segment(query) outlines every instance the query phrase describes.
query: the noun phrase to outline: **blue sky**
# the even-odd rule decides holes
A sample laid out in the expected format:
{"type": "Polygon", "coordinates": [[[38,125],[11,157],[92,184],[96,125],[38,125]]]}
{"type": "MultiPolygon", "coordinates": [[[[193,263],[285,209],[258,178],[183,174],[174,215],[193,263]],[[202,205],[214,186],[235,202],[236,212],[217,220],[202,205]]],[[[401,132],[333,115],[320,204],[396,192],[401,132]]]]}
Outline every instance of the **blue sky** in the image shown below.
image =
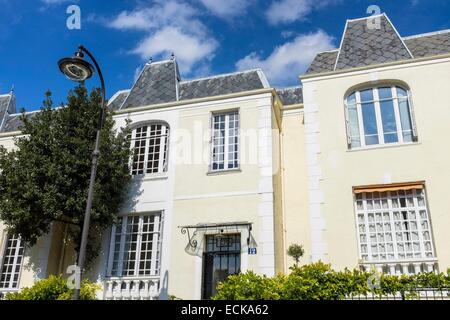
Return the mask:
{"type": "MultiPolygon", "coordinates": [[[[95,54],[104,72],[107,84],[107,93],[110,97],[118,90],[130,88],[140,68],[152,56],[154,61],[170,57],[171,52],[175,52],[184,80],[256,67],[262,67],[272,86],[279,87],[298,85],[297,76],[303,73],[317,52],[338,47],[346,19],[367,16],[367,6],[377,5],[389,16],[401,35],[405,36],[450,28],[450,0],[395,0],[386,1],[364,0],[155,0],[0,0],[0,94],[7,93],[14,84],[18,107],[33,110],[40,108],[46,90],[51,89],[56,104],[63,102],[68,90],[74,85],[59,73],[56,63],[60,57],[72,55],[81,42],[95,54]],[[66,26],[67,6],[77,4],[81,10],[81,30],[69,30],[66,26]]],[[[94,85],[98,83],[96,79],[89,81],[94,85]]]]}

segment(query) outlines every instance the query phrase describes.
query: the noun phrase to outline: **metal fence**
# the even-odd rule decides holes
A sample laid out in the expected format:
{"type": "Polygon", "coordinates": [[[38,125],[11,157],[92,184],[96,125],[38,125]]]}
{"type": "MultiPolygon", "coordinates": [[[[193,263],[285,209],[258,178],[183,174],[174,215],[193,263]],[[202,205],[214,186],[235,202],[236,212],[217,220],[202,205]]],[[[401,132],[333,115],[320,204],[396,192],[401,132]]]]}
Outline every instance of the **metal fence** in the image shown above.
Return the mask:
{"type": "Polygon", "coordinates": [[[450,288],[434,289],[436,288],[418,288],[404,292],[400,292],[393,294],[375,294],[361,295],[349,297],[348,296],[347,300],[450,300],[450,288]]]}

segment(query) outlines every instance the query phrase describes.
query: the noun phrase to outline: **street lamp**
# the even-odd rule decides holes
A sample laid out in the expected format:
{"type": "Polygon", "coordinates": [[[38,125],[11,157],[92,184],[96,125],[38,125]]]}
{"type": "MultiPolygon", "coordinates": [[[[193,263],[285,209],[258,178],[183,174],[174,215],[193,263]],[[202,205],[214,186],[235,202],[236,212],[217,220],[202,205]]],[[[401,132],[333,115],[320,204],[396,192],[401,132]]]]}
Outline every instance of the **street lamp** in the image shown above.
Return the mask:
{"type": "Polygon", "coordinates": [[[87,202],[85,212],[80,249],[79,253],[77,273],[78,272],[78,282],[74,291],[73,300],[79,300],[80,294],[81,278],[84,266],[89,229],[92,204],[94,192],[94,188],[97,171],[98,160],[100,156],[100,133],[103,126],[106,103],[106,94],[104,80],[101,70],[97,62],[93,56],[85,47],[81,45],[73,57],[61,59],[58,63],[60,71],[70,80],[78,82],[83,82],[93,76],[95,72],[93,66],[84,59],[84,52],[88,55],[94,64],[99,76],[101,83],[101,91],[102,97],[100,115],[97,128],[95,147],[92,156],[91,174],[87,202]]]}

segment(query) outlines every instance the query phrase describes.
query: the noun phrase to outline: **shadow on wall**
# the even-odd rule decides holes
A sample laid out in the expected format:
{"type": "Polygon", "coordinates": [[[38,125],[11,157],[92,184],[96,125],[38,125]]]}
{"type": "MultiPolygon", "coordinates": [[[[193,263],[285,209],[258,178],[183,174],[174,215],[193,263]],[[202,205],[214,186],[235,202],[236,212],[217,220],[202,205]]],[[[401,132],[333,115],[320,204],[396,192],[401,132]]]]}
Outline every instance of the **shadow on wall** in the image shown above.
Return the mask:
{"type": "Polygon", "coordinates": [[[160,289],[160,294],[159,299],[162,300],[169,300],[168,288],[169,280],[169,274],[167,270],[166,270],[163,277],[160,289]]]}
{"type": "MultiPolygon", "coordinates": [[[[91,281],[95,281],[99,283],[102,283],[108,275],[107,274],[109,253],[110,253],[111,228],[103,231],[101,237],[101,241],[99,250],[98,255],[87,267],[85,277],[91,281]]],[[[130,182],[129,189],[127,193],[127,197],[119,211],[121,213],[136,212],[136,207],[139,198],[143,192],[142,188],[143,176],[134,176],[130,182]]]]}
{"type": "MultiPolygon", "coordinates": [[[[69,229],[74,227],[58,222],[54,222],[50,232],[45,236],[40,238],[34,247],[26,248],[25,254],[26,256],[22,270],[21,283],[25,286],[31,286],[34,281],[46,278],[52,274],[56,275],[61,274],[65,279],[70,275],[66,273],[68,266],[76,264],[77,256],[75,250],[75,245],[67,235],[69,229]]],[[[97,256],[92,262],[87,265],[87,270],[84,276],[91,281],[103,281],[106,276],[110,242],[110,229],[102,231],[99,244],[99,251],[97,256]]],[[[135,212],[135,208],[139,197],[142,193],[142,177],[135,177],[131,180],[127,194],[127,198],[119,212],[135,212]]]]}

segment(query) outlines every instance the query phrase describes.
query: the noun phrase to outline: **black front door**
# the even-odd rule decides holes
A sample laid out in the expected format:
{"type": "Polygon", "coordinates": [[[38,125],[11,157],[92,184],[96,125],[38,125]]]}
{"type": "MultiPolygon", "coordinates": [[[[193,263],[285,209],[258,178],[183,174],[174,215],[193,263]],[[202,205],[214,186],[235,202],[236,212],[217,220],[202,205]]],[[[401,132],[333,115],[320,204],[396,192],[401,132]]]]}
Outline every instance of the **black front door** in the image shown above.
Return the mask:
{"type": "Polygon", "coordinates": [[[206,247],[203,256],[203,286],[202,299],[209,299],[217,293],[217,286],[219,282],[223,282],[230,275],[236,274],[240,272],[240,258],[241,240],[239,234],[235,234],[231,235],[214,235],[206,237],[206,247]]]}

